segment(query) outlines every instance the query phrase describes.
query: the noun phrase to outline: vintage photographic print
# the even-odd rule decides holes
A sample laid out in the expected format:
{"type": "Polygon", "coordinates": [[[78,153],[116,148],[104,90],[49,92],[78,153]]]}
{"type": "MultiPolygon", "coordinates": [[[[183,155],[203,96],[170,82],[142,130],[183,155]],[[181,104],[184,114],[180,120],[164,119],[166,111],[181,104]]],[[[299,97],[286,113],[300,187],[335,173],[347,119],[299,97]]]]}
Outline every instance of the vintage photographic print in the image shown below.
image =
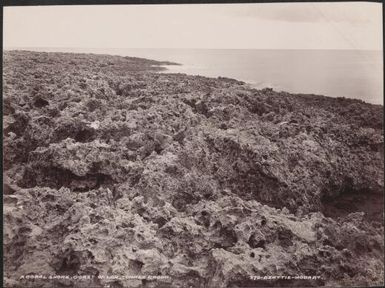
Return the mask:
{"type": "Polygon", "coordinates": [[[351,287],[384,286],[384,194],[383,57],[382,4],[374,2],[239,3],[82,5],[49,5],[7,6],[3,8],[3,207],[3,280],[5,288],[140,288],[351,287]]]}

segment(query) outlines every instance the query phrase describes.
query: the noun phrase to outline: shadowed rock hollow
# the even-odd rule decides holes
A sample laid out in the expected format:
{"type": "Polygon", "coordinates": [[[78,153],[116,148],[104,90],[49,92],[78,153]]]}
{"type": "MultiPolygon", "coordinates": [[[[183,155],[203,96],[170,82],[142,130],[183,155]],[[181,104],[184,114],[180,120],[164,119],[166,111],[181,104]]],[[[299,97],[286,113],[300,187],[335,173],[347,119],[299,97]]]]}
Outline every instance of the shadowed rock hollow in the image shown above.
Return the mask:
{"type": "Polygon", "coordinates": [[[73,280],[27,280],[39,287],[78,287],[82,285],[100,287],[109,284],[113,287],[210,287],[351,286],[382,285],[384,276],[383,213],[383,108],[356,100],[310,95],[294,95],[269,89],[257,90],[233,79],[157,73],[165,63],[136,58],[103,55],[9,51],[4,53],[3,123],[4,151],[4,262],[6,287],[24,287],[26,280],[20,280],[20,276],[30,274],[94,275],[92,283],[73,280]],[[249,276],[274,276],[301,275],[320,276],[317,280],[251,280],[249,276]],[[164,280],[98,279],[102,275],[139,275],[170,276],[164,280]]]}

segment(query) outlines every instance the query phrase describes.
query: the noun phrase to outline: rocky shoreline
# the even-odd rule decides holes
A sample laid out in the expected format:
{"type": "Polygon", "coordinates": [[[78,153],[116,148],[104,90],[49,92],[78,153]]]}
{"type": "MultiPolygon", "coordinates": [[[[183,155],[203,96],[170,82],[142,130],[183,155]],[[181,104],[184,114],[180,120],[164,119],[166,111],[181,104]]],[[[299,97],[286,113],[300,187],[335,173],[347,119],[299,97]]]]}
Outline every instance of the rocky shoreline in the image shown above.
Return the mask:
{"type": "Polygon", "coordinates": [[[34,280],[19,279],[26,275],[93,275],[92,286],[102,287],[108,284],[112,287],[250,287],[309,286],[363,286],[384,285],[384,249],[383,198],[384,178],[383,107],[358,100],[311,95],[296,95],[269,89],[258,90],[234,79],[158,73],[168,63],[129,57],[85,54],[6,51],[3,56],[4,236],[5,287],[25,287],[26,283],[35,287],[84,287],[92,284],[72,279],[34,280]],[[141,275],[168,276],[163,279],[105,279],[109,275],[141,275]],[[253,276],[280,276],[311,275],[315,279],[252,279],[253,276]]]}

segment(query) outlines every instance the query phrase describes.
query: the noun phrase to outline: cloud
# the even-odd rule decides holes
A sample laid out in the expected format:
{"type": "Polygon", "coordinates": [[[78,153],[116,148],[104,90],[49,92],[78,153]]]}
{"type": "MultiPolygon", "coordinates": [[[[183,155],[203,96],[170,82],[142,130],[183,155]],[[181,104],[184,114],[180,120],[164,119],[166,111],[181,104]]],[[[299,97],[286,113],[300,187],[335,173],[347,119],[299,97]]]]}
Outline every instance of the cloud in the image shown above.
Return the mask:
{"type": "Polygon", "coordinates": [[[330,21],[339,22],[344,22],[354,24],[360,24],[372,22],[381,22],[381,8],[380,4],[374,3],[363,3],[344,2],[340,3],[291,3],[257,4],[248,4],[231,7],[231,5],[223,8],[234,16],[239,17],[250,17],[260,19],[289,22],[326,22],[330,21]]]}

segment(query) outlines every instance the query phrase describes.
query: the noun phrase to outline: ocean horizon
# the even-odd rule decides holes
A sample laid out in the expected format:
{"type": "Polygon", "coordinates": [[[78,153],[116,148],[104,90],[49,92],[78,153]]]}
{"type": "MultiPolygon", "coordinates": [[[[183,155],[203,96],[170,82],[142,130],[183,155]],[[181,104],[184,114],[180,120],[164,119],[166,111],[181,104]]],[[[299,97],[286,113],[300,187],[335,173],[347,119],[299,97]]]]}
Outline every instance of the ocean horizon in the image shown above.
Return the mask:
{"type": "Polygon", "coordinates": [[[209,77],[227,77],[243,81],[258,89],[267,88],[272,88],[276,91],[285,91],[291,93],[324,95],[331,97],[341,97],[359,99],[369,103],[383,105],[383,56],[382,51],[366,50],[299,50],[289,49],[285,50],[273,49],[206,49],[162,48],[87,48],[17,47],[4,50],[23,50],[36,51],[104,54],[138,57],[162,61],[171,61],[182,65],[166,65],[167,70],[161,73],[183,73],[191,75],[199,75],[209,77]]]}

